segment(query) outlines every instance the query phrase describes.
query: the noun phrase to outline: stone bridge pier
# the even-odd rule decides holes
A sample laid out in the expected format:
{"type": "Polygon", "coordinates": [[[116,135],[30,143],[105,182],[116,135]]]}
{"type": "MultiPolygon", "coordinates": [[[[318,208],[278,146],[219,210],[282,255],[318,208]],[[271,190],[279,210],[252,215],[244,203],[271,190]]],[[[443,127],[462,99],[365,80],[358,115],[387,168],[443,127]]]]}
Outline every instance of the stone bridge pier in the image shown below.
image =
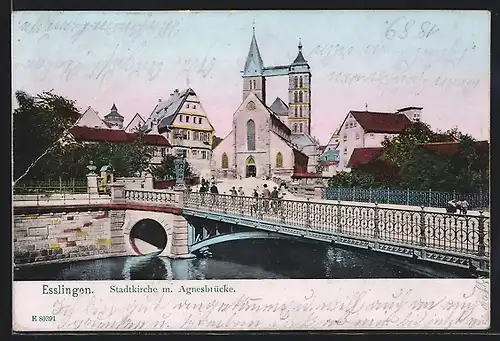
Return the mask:
{"type": "Polygon", "coordinates": [[[160,203],[152,205],[145,203],[136,203],[126,200],[124,184],[118,183],[114,183],[110,185],[111,189],[111,202],[114,207],[113,212],[110,216],[112,229],[117,240],[116,231],[119,230],[122,240],[122,244],[117,241],[116,246],[121,245],[117,250],[125,255],[139,255],[141,254],[134,244],[132,234],[132,230],[142,224],[157,225],[161,226],[166,237],[166,245],[159,255],[175,259],[186,258],[191,258],[195,257],[189,251],[188,222],[181,214],[181,209],[183,192],[179,191],[175,192],[175,203],[168,204],[160,203]]]}

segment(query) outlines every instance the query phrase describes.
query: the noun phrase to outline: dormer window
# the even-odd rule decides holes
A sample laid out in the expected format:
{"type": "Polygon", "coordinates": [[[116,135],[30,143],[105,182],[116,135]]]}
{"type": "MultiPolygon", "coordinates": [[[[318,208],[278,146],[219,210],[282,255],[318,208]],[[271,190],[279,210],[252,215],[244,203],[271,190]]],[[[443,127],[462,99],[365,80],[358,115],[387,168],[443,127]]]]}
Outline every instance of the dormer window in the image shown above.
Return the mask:
{"type": "Polygon", "coordinates": [[[186,123],[189,123],[189,116],[186,116],[186,123]]]}
{"type": "Polygon", "coordinates": [[[179,115],[179,121],[182,122],[183,122],[183,116],[181,115],[179,115]]]}
{"type": "Polygon", "coordinates": [[[187,104],[186,107],[189,108],[189,104],[187,104]]]}

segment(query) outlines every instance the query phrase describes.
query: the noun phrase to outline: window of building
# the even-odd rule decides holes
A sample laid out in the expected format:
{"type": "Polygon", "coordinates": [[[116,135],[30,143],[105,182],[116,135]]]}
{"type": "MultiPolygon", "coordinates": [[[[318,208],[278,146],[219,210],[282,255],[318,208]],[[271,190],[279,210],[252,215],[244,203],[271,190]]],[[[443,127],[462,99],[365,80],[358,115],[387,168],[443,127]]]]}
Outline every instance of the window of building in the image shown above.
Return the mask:
{"type": "Polygon", "coordinates": [[[227,169],[228,167],[228,157],[226,153],[224,153],[222,154],[221,163],[221,168],[223,169],[227,169]]]}
{"type": "Polygon", "coordinates": [[[297,132],[297,127],[298,129],[297,124],[294,124],[293,127],[293,131],[296,132],[297,132]]]}
{"type": "Polygon", "coordinates": [[[343,141],[347,141],[347,135],[344,135],[343,137],[343,141]]]}
{"type": "Polygon", "coordinates": [[[179,118],[180,122],[183,122],[183,116],[181,115],[179,115],[179,118]]]}
{"type": "Polygon", "coordinates": [[[303,86],[303,78],[304,77],[300,76],[299,81],[299,87],[302,88],[303,86]]]}
{"type": "Polygon", "coordinates": [[[194,149],[191,151],[191,152],[193,156],[197,156],[198,154],[198,150],[194,149]]]}
{"type": "Polygon", "coordinates": [[[276,168],[282,168],[283,166],[283,158],[281,152],[278,152],[276,155],[276,168]]]}
{"type": "Polygon", "coordinates": [[[360,139],[360,135],[357,131],[356,135],[356,139],[360,139]]]}
{"type": "Polygon", "coordinates": [[[299,117],[303,117],[303,109],[301,106],[299,109],[299,117]]]}
{"type": "Polygon", "coordinates": [[[298,86],[298,78],[296,75],[294,78],[294,88],[297,88],[298,86]]]}
{"type": "Polygon", "coordinates": [[[255,150],[255,123],[253,120],[249,120],[247,123],[247,150],[255,150]]]}
{"type": "Polygon", "coordinates": [[[300,132],[303,132],[303,125],[304,124],[300,123],[299,128],[300,132]]]}
{"type": "Polygon", "coordinates": [[[299,93],[299,102],[302,103],[303,101],[303,93],[301,90],[299,93]]]}
{"type": "Polygon", "coordinates": [[[207,151],[203,151],[201,152],[202,154],[202,159],[208,159],[207,154],[208,156],[207,151]]]}
{"type": "Polygon", "coordinates": [[[199,118],[198,121],[199,124],[202,124],[202,118],[199,118]]]}
{"type": "Polygon", "coordinates": [[[344,150],[344,155],[347,154],[348,149],[346,147],[344,150]]]}
{"type": "Polygon", "coordinates": [[[189,103],[185,106],[188,108],[189,108],[189,103]]]}
{"type": "Polygon", "coordinates": [[[193,108],[194,109],[196,109],[196,105],[194,103],[193,108]]]}
{"type": "Polygon", "coordinates": [[[357,122],[355,120],[353,123],[353,127],[356,127],[357,126],[357,122]]]}
{"type": "Polygon", "coordinates": [[[298,93],[296,92],[294,92],[294,103],[297,103],[298,101],[298,93]]]}
{"type": "Polygon", "coordinates": [[[161,149],[161,157],[165,157],[166,155],[166,149],[167,148],[163,147],[161,149]]]}
{"type": "Polygon", "coordinates": [[[298,108],[299,107],[295,106],[295,117],[298,117],[298,108]]]}
{"type": "Polygon", "coordinates": [[[186,123],[189,123],[189,116],[186,116],[186,123]]]}

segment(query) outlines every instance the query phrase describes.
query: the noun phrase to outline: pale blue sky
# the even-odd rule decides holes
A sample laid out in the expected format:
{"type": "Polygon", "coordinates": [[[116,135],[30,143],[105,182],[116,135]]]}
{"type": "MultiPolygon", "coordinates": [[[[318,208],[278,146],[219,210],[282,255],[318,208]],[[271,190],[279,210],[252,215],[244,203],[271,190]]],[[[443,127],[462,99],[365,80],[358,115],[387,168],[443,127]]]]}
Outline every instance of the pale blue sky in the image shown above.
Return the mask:
{"type": "MultiPolygon", "coordinates": [[[[127,122],[137,112],[146,119],[160,98],[166,98],[176,88],[181,90],[189,86],[197,92],[218,136],[224,136],[229,132],[233,114],[242,100],[242,80],[240,72],[243,68],[252,35],[252,21],[255,20],[256,36],[265,66],[290,64],[296,56],[298,39],[302,38],[303,52],[311,67],[312,77],[312,133],[325,143],[350,110],[364,110],[366,102],[370,111],[392,111],[405,106],[424,106],[423,119],[433,127],[445,130],[455,126],[479,139],[489,139],[489,89],[490,17],[488,12],[452,11],[269,11],[234,12],[17,12],[13,16],[13,90],[23,89],[31,93],[52,89],[60,94],[76,100],[81,109],[91,106],[103,116],[108,113],[114,101],[127,122]]],[[[268,106],[278,96],[288,102],[287,77],[268,79],[268,106]]]]}

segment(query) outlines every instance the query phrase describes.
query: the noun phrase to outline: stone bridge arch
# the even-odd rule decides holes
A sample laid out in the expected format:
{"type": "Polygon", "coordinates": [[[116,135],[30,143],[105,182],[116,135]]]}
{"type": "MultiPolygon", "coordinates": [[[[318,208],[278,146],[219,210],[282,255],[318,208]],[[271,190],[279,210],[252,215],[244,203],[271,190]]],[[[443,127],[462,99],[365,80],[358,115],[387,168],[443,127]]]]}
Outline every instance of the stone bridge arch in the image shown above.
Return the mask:
{"type": "Polygon", "coordinates": [[[123,227],[123,231],[126,255],[138,255],[138,254],[130,240],[130,234],[134,226],[143,221],[151,220],[156,222],[163,227],[167,239],[165,248],[163,250],[160,254],[160,256],[172,257],[174,228],[175,219],[175,215],[170,213],[155,212],[149,211],[143,211],[127,210],[125,213],[125,218],[123,227]]]}

